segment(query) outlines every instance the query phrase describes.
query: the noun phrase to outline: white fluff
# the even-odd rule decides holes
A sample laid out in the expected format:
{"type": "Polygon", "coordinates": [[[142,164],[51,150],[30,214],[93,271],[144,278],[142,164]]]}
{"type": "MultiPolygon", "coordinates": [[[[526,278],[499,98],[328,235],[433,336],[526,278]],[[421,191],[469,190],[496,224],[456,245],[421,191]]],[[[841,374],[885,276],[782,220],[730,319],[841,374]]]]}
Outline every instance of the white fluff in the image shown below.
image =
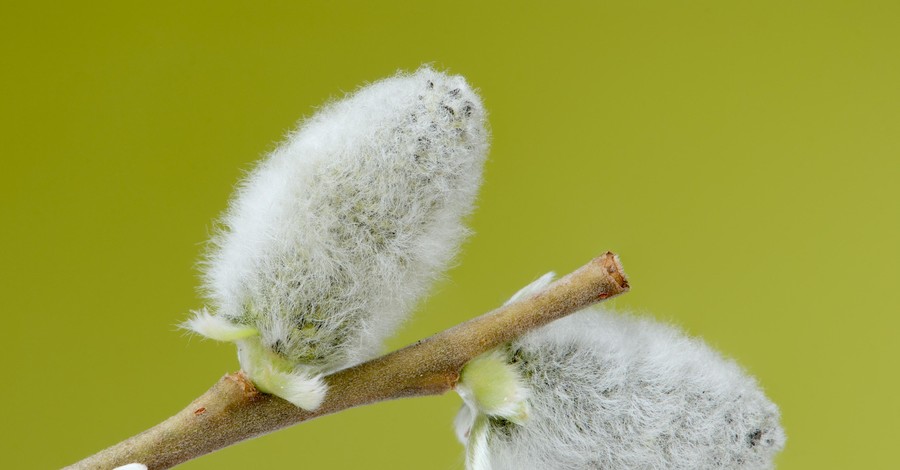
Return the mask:
{"type": "MultiPolygon", "coordinates": [[[[688,469],[732,468],[759,469],[772,468],[774,457],[786,443],[777,406],[766,398],[756,381],[731,360],[726,359],[697,339],[689,338],[675,328],[646,319],[611,313],[595,307],[555,322],[524,336],[504,349],[510,365],[518,370],[526,387],[529,416],[521,425],[475,410],[468,403],[457,419],[457,435],[466,440],[470,470],[584,469],[621,469],[644,468],[688,469]],[[487,418],[486,430],[480,438],[478,418],[487,418]]],[[[542,279],[524,290],[526,295],[541,289],[550,280],[542,279]]]]}
{"type": "MultiPolygon", "coordinates": [[[[254,329],[279,370],[302,367],[304,377],[328,373],[369,358],[378,352],[384,339],[395,330],[452,259],[467,231],[461,220],[472,210],[488,145],[485,115],[480,99],[463,78],[423,68],[412,74],[402,74],[370,84],[344,99],[329,104],[305,122],[253,170],[242,183],[223,218],[204,267],[204,280],[213,315],[201,310],[185,326],[215,339],[229,339],[254,329]]],[[[324,390],[324,384],[295,384],[299,390],[324,390]]],[[[244,369],[260,369],[260,363],[244,369]]]]}

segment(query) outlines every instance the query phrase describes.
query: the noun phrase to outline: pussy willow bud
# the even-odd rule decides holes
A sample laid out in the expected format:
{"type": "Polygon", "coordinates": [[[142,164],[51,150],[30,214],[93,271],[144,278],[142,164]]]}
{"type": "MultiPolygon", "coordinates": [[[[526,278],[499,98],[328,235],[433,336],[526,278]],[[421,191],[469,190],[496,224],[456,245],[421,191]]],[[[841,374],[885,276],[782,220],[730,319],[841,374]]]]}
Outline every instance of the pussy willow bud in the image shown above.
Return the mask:
{"type": "MultiPolygon", "coordinates": [[[[646,468],[687,469],[771,469],[775,455],[784,447],[785,435],[779,423],[779,409],[763,394],[755,380],[732,361],[726,359],[699,340],[687,337],[672,326],[593,308],[549,324],[480,359],[496,362],[499,353],[509,370],[492,378],[468,373],[469,365],[463,370],[460,387],[466,403],[455,421],[457,434],[467,445],[468,468],[475,470],[545,469],[623,469],[646,468]],[[497,390],[507,390],[506,406],[497,406],[504,401],[497,390]],[[486,399],[472,396],[480,389],[491,393],[480,392],[486,399]],[[488,384],[470,382],[487,379],[488,384]]],[[[529,295],[542,289],[551,279],[545,276],[516,295],[529,295]]]]}
{"type": "Polygon", "coordinates": [[[260,389],[282,397],[308,410],[318,407],[326,391],[320,376],[376,355],[384,339],[395,330],[452,259],[467,231],[461,220],[472,210],[488,146],[485,113],[480,99],[464,79],[424,68],[367,85],[346,98],[328,105],[306,121],[252,171],[240,185],[223,218],[204,267],[205,286],[211,306],[196,313],[185,325],[203,336],[238,343],[241,366],[260,389]]]}

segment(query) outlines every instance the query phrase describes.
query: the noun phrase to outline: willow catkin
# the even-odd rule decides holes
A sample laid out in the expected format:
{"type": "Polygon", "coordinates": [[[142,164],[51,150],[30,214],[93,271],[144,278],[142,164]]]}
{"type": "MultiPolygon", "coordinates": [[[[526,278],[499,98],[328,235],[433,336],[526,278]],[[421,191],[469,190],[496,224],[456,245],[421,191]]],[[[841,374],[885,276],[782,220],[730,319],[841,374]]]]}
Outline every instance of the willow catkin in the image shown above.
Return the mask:
{"type": "Polygon", "coordinates": [[[318,406],[326,390],[320,376],[366,359],[377,353],[383,340],[396,329],[452,259],[467,231],[462,220],[472,209],[488,147],[485,111],[478,96],[462,77],[447,75],[425,67],[412,74],[399,74],[364,87],[344,99],[329,104],[303,123],[240,184],[215,236],[202,273],[211,308],[198,311],[185,325],[205,337],[238,342],[241,366],[261,390],[273,393],[309,410],[318,406]]]}
{"type": "MultiPolygon", "coordinates": [[[[697,339],[687,337],[676,328],[650,320],[614,313],[594,307],[549,324],[477,360],[476,366],[485,370],[485,361],[495,365],[499,354],[508,371],[485,380],[484,375],[470,374],[466,365],[459,388],[466,402],[455,423],[457,434],[467,445],[468,467],[473,470],[632,469],[664,468],[669,469],[771,469],[775,455],[784,447],[785,435],[779,423],[779,410],[744,370],[697,339]]],[[[545,276],[516,295],[529,295],[542,289],[553,277],[545,276]]]]}

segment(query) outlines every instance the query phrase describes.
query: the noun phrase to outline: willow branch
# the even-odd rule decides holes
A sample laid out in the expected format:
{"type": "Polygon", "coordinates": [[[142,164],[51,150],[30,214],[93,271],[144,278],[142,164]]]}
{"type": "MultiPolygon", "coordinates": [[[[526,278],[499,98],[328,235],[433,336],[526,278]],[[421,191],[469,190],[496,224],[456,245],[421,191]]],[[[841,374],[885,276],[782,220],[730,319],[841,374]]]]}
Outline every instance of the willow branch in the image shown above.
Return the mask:
{"type": "Polygon", "coordinates": [[[608,252],[553,283],[541,292],[478,317],[387,355],[335,373],[325,378],[329,388],[327,397],[318,409],[311,411],[301,409],[278,397],[259,392],[241,372],[226,375],[211,388],[182,411],[154,427],[68,467],[72,469],[109,469],[130,463],[142,463],[150,469],[168,468],[247,439],[266,434],[288,426],[354,407],[397,398],[443,394],[455,387],[462,367],[470,360],[531,330],[599,301],[627,291],[629,287],[620,263],[614,254],[608,252]]]}

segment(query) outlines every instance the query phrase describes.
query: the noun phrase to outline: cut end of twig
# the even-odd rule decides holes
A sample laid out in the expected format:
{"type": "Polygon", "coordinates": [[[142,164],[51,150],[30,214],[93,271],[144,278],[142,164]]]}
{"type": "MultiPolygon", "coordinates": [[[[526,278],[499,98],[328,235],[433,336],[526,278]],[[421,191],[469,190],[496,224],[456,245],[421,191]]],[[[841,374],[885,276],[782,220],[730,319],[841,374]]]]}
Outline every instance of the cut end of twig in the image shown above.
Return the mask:
{"type": "Polygon", "coordinates": [[[610,251],[608,251],[603,255],[593,260],[602,266],[614,281],[618,289],[617,291],[608,293],[604,296],[602,298],[610,297],[630,290],[630,286],[621,263],[618,256],[610,251]]]}

